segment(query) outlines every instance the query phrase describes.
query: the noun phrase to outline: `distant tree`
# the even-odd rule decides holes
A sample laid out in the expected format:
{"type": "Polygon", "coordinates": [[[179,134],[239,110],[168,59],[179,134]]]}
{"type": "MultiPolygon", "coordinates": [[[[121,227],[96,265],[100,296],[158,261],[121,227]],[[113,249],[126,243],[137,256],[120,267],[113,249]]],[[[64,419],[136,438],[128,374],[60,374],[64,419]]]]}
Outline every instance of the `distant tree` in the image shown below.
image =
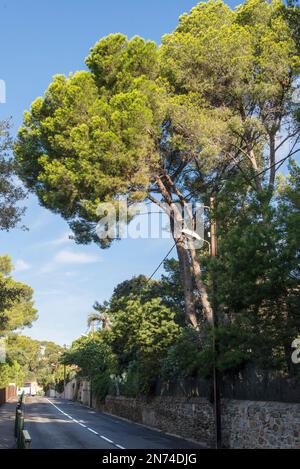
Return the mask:
{"type": "Polygon", "coordinates": [[[8,363],[0,364],[0,388],[4,388],[5,387],[10,383],[14,383],[18,386],[23,386],[26,374],[26,373],[22,367],[16,362],[12,362],[9,360],[6,362],[8,363]]]}
{"type": "Polygon", "coordinates": [[[90,314],[89,314],[87,323],[90,328],[94,329],[95,322],[96,323],[100,324],[101,328],[105,329],[109,329],[110,328],[110,324],[109,315],[108,316],[109,309],[107,304],[101,305],[100,303],[96,302],[93,306],[93,307],[95,311],[90,314]]]}
{"type": "Polygon", "coordinates": [[[0,334],[3,335],[10,331],[30,326],[33,321],[37,319],[37,311],[34,307],[32,298],[33,296],[33,292],[32,288],[20,282],[15,281],[11,275],[12,267],[10,256],[1,256],[0,259],[0,334]]]}
{"type": "Polygon", "coordinates": [[[12,334],[8,336],[7,343],[7,352],[9,360],[13,361],[18,363],[25,372],[28,378],[28,376],[36,379],[38,370],[40,365],[41,353],[41,346],[39,340],[34,340],[28,337],[22,335],[12,334]]]}
{"type": "Polygon", "coordinates": [[[82,337],[73,342],[71,348],[62,355],[60,362],[66,365],[76,366],[81,375],[90,379],[92,383],[93,392],[101,398],[103,398],[107,395],[111,382],[111,377],[116,371],[116,364],[115,357],[108,341],[104,339],[108,336],[99,333],[85,337],[82,337]]]}
{"type": "Polygon", "coordinates": [[[25,197],[25,193],[21,186],[17,184],[15,179],[16,170],[16,166],[15,162],[10,155],[12,148],[12,140],[9,134],[9,128],[10,126],[8,121],[0,121],[0,230],[8,230],[15,227],[19,223],[24,212],[24,208],[20,208],[19,203],[25,197]]]}
{"type": "Polygon", "coordinates": [[[68,366],[64,371],[64,366],[60,363],[60,359],[65,349],[51,341],[41,341],[35,340],[29,337],[14,333],[10,333],[6,339],[6,363],[0,366],[0,379],[2,373],[15,378],[10,380],[14,382],[18,381],[19,385],[23,384],[25,380],[36,380],[46,391],[50,384],[58,388],[64,380],[64,372],[66,371],[67,381],[73,372],[68,366]]]}
{"type": "Polygon", "coordinates": [[[68,381],[72,375],[72,371],[69,366],[64,369],[64,367],[60,362],[61,357],[65,350],[62,346],[50,341],[40,341],[40,354],[37,368],[35,374],[37,380],[39,384],[43,386],[44,390],[47,390],[50,385],[54,386],[57,390],[61,392],[61,387],[63,386],[64,378],[68,381]]]}

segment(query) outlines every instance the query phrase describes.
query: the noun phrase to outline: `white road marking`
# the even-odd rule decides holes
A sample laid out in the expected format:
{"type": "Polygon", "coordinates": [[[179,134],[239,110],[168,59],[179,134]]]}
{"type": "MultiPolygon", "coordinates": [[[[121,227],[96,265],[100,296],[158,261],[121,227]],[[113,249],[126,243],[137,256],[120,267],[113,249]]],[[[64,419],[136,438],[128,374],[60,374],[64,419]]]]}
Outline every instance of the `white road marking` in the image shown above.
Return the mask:
{"type": "Polygon", "coordinates": [[[110,443],[114,444],[114,442],[113,441],[109,439],[104,436],[101,435],[100,437],[104,440],[110,443]]]}
{"type": "Polygon", "coordinates": [[[91,432],[97,435],[99,435],[98,432],[97,432],[94,430],[88,427],[87,429],[91,432]]]}
{"type": "MultiPolygon", "coordinates": [[[[82,427],[85,428],[94,434],[98,436],[102,439],[120,449],[124,450],[125,448],[122,446],[118,444],[114,443],[115,442],[102,435],[99,435],[99,433],[83,424],[64,412],[51,401],[47,398],[45,399],[52,405],[61,413],[73,421],[78,424],[82,427]]],[[[89,412],[92,413],[96,413],[94,412],[89,412]]]]}

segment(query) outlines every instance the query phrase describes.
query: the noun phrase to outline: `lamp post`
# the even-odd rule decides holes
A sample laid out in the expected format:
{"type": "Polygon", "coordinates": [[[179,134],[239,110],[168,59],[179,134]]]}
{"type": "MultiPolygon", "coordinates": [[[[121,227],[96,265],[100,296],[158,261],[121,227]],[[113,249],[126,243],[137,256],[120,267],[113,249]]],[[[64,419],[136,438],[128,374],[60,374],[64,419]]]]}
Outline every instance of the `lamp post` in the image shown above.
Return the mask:
{"type": "MultiPolygon", "coordinates": [[[[216,332],[218,325],[218,320],[217,303],[215,298],[216,292],[216,283],[213,277],[212,286],[213,293],[212,316],[211,324],[213,333],[213,383],[214,405],[215,436],[215,445],[216,449],[222,448],[222,438],[221,415],[220,379],[219,372],[217,366],[217,358],[219,354],[219,345],[216,336],[216,332]]],[[[182,229],[182,233],[192,238],[208,243],[210,256],[213,258],[217,258],[217,223],[214,215],[215,205],[215,197],[210,197],[210,206],[206,207],[210,210],[212,215],[211,219],[210,234],[210,242],[204,240],[194,231],[186,228],[182,229]]]]}
{"type": "Polygon", "coordinates": [[[66,366],[64,363],[64,399],[66,399],[66,366]]]}
{"type": "MultiPolygon", "coordinates": [[[[64,397],[64,401],[66,398],[66,365],[64,362],[64,391],[63,395],[64,397]]],[[[64,349],[66,352],[67,348],[66,344],[64,344],[64,345],[64,349]]]]}
{"type": "MultiPolygon", "coordinates": [[[[218,341],[216,337],[216,331],[218,327],[218,320],[217,303],[215,298],[216,292],[216,284],[214,276],[212,281],[213,297],[213,305],[212,309],[213,313],[212,317],[213,333],[213,378],[214,400],[215,431],[215,439],[216,449],[220,449],[222,445],[221,411],[220,382],[219,372],[218,370],[216,361],[219,354],[219,346],[218,341]]],[[[211,257],[216,258],[218,253],[217,242],[217,225],[216,220],[214,215],[215,203],[215,198],[211,196],[210,203],[210,209],[212,214],[211,225],[211,257]]]]}

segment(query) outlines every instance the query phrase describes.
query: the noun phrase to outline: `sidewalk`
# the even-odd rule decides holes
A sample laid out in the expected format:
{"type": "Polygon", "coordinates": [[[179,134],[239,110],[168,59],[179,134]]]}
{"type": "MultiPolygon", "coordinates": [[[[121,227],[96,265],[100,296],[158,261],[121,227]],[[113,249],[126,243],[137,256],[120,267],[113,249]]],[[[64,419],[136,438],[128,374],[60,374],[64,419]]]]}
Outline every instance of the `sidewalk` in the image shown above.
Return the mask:
{"type": "Polygon", "coordinates": [[[15,417],[15,411],[17,402],[16,400],[12,400],[0,406],[0,449],[10,449],[15,447],[14,427],[15,417]]]}

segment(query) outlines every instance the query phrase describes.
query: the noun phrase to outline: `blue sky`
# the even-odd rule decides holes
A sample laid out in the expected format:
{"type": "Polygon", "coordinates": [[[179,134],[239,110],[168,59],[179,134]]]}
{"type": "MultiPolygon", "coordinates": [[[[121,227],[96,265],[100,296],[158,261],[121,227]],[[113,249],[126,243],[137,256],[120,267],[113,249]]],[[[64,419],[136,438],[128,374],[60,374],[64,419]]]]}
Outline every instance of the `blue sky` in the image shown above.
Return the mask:
{"type": "MultiPolygon", "coordinates": [[[[0,105],[0,119],[12,117],[14,135],[22,121],[23,112],[36,97],[43,94],[55,73],[67,74],[84,68],[84,59],[95,42],[109,33],[122,32],[130,37],[136,34],[159,42],[163,34],[172,31],[177,23],[178,16],[198,3],[194,0],[46,0],[0,0],[0,33],[1,55],[0,79],[5,80],[7,89],[7,103],[0,105]]],[[[97,246],[78,246],[68,239],[68,226],[60,217],[40,207],[35,197],[31,195],[27,202],[27,213],[23,221],[30,230],[26,232],[16,229],[8,233],[0,232],[1,253],[11,255],[16,268],[14,277],[34,287],[36,307],[39,311],[39,318],[30,329],[26,329],[24,333],[41,340],[46,339],[68,344],[86,330],[86,318],[95,300],[102,301],[110,297],[114,287],[120,282],[140,273],[150,275],[167,252],[171,244],[170,240],[123,240],[114,244],[109,250],[102,251],[97,246]]],[[[228,2],[231,6],[240,2],[228,2]]]]}

